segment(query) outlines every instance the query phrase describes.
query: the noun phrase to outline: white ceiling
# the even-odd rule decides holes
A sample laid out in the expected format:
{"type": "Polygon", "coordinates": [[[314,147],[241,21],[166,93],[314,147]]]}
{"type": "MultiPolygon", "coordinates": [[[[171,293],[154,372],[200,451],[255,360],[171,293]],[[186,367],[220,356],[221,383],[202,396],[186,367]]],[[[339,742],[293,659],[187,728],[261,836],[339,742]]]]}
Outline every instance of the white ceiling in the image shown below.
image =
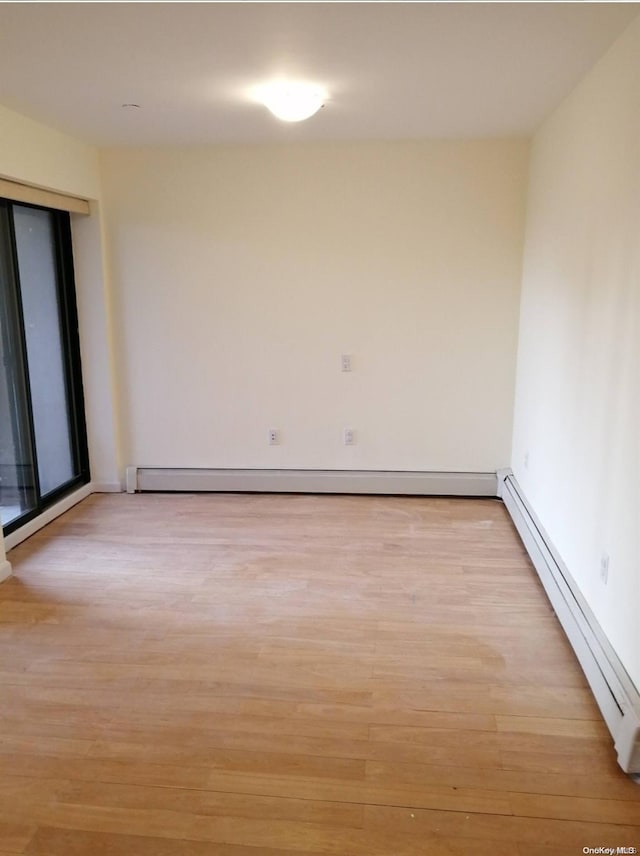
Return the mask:
{"type": "Polygon", "coordinates": [[[0,3],[0,104],[99,145],[373,139],[528,135],[564,97],[640,11],[640,3],[178,3],[0,3]],[[331,94],[324,110],[300,126],[283,124],[245,96],[248,88],[278,74],[301,76],[324,85],[331,94]],[[124,101],[142,104],[142,110],[122,110],[124,101]]]}

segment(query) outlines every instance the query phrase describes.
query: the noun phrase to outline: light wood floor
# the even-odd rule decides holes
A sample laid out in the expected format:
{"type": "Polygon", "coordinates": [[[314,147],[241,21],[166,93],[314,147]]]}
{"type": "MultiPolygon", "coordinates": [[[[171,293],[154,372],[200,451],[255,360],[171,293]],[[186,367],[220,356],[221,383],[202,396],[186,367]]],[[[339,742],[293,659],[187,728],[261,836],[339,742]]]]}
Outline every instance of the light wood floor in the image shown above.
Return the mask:
{"type": "Polygon", "coordinates": [[[90,498],[9,554],[16,576],[0,587],[0,853],[36,856],[269,856],[333,854],[337,856],[578,856],[584,847],[640,845],[640,788],[621,773],[608,735],[587,685],[501,504],[496,501],[361,497],[177,495],[103,495],[90,498]]]}

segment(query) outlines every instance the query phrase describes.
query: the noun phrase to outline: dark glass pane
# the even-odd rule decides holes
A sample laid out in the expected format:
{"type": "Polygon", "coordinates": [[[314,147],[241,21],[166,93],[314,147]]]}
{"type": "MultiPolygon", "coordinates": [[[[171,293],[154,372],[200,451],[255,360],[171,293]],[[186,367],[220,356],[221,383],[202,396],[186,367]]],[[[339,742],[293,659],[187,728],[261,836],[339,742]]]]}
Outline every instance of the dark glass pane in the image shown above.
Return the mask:
{"type": "Polygon", "coordinates": [[[4,527],[35,508],[37,504],[29,425],[27,397],[23,358],[19,303],[14,274],[8,212],[6,207],[0,205],[0,518],[4,527]]]}
{"type": "Polygon", "coordinates": [[[14,223],[23,313],[40,492],[43,497],[70,481],[78,474],[72,447],[73,430],[71,424],[59,301],[54,222],[52,212],[14,205],[14,223]]]}

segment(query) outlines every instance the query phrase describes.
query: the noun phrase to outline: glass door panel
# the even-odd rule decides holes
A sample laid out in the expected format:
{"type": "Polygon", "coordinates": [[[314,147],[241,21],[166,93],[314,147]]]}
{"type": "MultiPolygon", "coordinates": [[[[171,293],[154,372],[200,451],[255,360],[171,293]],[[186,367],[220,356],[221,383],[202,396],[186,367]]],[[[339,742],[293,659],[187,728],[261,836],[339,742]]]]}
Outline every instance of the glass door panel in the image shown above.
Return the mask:
{"type": "Polygon", "coordinates": [[[53,215],[49,211],[14,205],[14,223],[26,346],[40,493],[43,497],[62,486],[77,476],[78,472],[72,449],[72,430],[62,334],[53,215]]]}
{"type": "Polygon", "coordinates": [[[19,305],[19,294],[14,272],[8,212],[6,206],[0,206],[0,519],[2,526],[6,526],[37,507],[37,488],[32,457],[27,384],[24,372],[23,349],[19,305]]]}

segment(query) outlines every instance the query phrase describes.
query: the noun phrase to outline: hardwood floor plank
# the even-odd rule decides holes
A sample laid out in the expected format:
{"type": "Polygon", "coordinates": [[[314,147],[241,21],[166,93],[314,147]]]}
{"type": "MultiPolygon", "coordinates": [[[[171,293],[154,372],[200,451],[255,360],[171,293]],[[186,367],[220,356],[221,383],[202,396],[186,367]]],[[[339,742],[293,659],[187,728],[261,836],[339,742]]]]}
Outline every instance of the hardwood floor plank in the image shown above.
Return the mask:
{"type": "Polygon", "coordinates": [[[11,820],[6,821],[0,820],[0,853],[5,852],[11,854],[23,854],[30,841],[33,839],[37,829],[36,825],[30,822],[26,823],[22,823],[11,820]]]}
{"type": "Polygon", "coordinates": [[[527,794],[511,794],[510,800],[513,813],[525,817],[563,819],[610,824],[633,825],[638,827],[636,835],[640,841],[640,806],[634,801],[629,801],[610,799],[593,799],[570,796],[527,794]]]}
{"type": "Polygon", "coordinates": [[[581,852],[583,846],[597,846],[586,844],[590,841],[607,841],[617,846],[636,846],[640,832],[640,825],[561,820],[517,816],[446,812],[419,809],[383,808],[365,808],[365,828],[385,830],[390,827],[411,834],[428,838],[433,832],[471,839],[506,841],[512,843],[554,846],[561,845],[569,852],[569,848],[580,848],[575,852],[581,852]]]}
{"type": "Polygon", "coordinates": [[[608,731],[605,724],[601,719],[594,720],[567,719],[555,717],[541,717],[501,716],[495,716],[497,730],[501,732],[515,734],[566,736],[572,739],[589,739],[604,740],[609,739],[608,731]]]}
{"type": "Polygon", "coordinates": [[[636,801],[630,801],[610,799],[591,799],[580,797],[549,796],[545,794],[520,794],[511,794],[510,800],[513,813],[526,817],[556,818],[562,820],[582,820],[592,823],[614,823],[638,826],[637,835],[640,839],[640,807],[636,801]]]}
{"type": "Polygon", "coordinates": [[[297,780],[269,774],[255,774],[212,772],[208,782],[209,789],[242,793],[277,796],[291,798],[297,796],[311,800],[330,800],[367,805],[413,806],[458,811],[471,811],[495,813],[511,813],[511,806],[508,792],[488,791],[478,788],[455,787],[437,784],[419,788],[405,788],[383,783],[367,782],[363,784],[335,780],[301,779],[297,780]]]}
{"type": "Polygon", "coordinates": [[[63,804],[81,804],[86,806],[124,808],[131,810],[163,810],[184,812],[207,816],[231,816],[257,819],[286,820],[359,828],[363,827],[363,806],[357,803],[335,802],[295,797],[286,798],[213,790],[187,790],[177,788],[132,786],[103,783],[88,784],[75,782],[66,784],[60,791],[59,802],[63,804]]]}
{"type": "Polygon", "coordinates": [[[372,705],[382,709],[401,706],[408,709],[447,712],[479,713],[489,715],[500,715],[567,718],[602,720],[590,691],[582,687],[533,686],[520,682],[509,686],[450,680],[421,681],[418,690],[415,682],[408,677],[404,681],[388,680],[373,693],[372,705]]]}
{"type": "MultiPolygon", "coordinates": [[[[329,853],[359,854],[363,854],[361,848],[339,851],[332,847],[321,850],[271,848],[273,847],[235,845],[216,842],[213,850],[211,843],[186,840],[176,840],[108,833],[97,833],[73,830],[63,830],[51,827],[40,829],[25,856],[106,856],[187,856],[278,856],[320,856],[329,853]]],[[[445,841],[434,839],[422,845],[405,837],[399,841],[397,837],[389,842],[388,835],[381,846],[392,846],[386,853],[403,856],[422,856],[427,852],[432,856],[468,856],[468,839],[451,839],[445,841]]],[[[503,842],[478,842],[473,846],[476,856],[512,856],[515,851],[504,847],[503,842]]],[[[380,855],[381,851],[377,847],[369,852],[380,855]]]]}
{"type": "Polygon", "coordinates": [[[384,783],[388,786],[418,791],[439,784],[446,787],[459,788],[483,789],[488,792],[497,791],[504,793],[535,793],[566,796],[580,796],[599,799],[625,799],[640,804],[638,785],[613,765],[608,774],[585,776],[568,766],[559,773],[534,770],[517,770],[428,765],[424,764],[370,761],[367,765],[366,781],[377,784],[384,783]]]}
{"type": "Polygon", "coordinates": [[[137,762],[129,759],[121,761],[110,761],[81,758],[67,758],[54,755],[36,755],[24,753],[22,754],[7,754],[2,757],[2,769],[11,771],[12,775],[41,778],[56,778],[87,782],[97,781],[156,786],[156,785],[187,788],[206,787],[209,774],[205,767],[191,768],[185,765],[166,765],[137,762]]]}
{"type": "MultiPolygon", "coordinates": [[[[106,833],[77,830],[60,829],[53,827],[41,827],[25,852],[25,856],[85,856],[90,853],[94,856],[212,856],[211,843],[186,840],[165,839],[153,836],[134,836],[117,833],[106,833]]],[[[262,847],[250,847],[220,844],[215,845],[215,856],[295,856],[302,851],[285,850],[262,847]]],[[[320,851],[306,851],[306,856],[320,856],[320,851]]]]}
{"type": "Polygon", "coordinates": [[[358,782],[364,778],[365,760],[322,755],[315,755],[235,749],[197,748],[161,745],[146,741],[142,742],[129,741],[125,743],[103,742],[96,743],[89,749],[89,756],[102,760],[136,760],[157,764],[179,764],[191,768],[198,767],[250,773],[269,772],[279,775],[341,779],[358,782]]]}

